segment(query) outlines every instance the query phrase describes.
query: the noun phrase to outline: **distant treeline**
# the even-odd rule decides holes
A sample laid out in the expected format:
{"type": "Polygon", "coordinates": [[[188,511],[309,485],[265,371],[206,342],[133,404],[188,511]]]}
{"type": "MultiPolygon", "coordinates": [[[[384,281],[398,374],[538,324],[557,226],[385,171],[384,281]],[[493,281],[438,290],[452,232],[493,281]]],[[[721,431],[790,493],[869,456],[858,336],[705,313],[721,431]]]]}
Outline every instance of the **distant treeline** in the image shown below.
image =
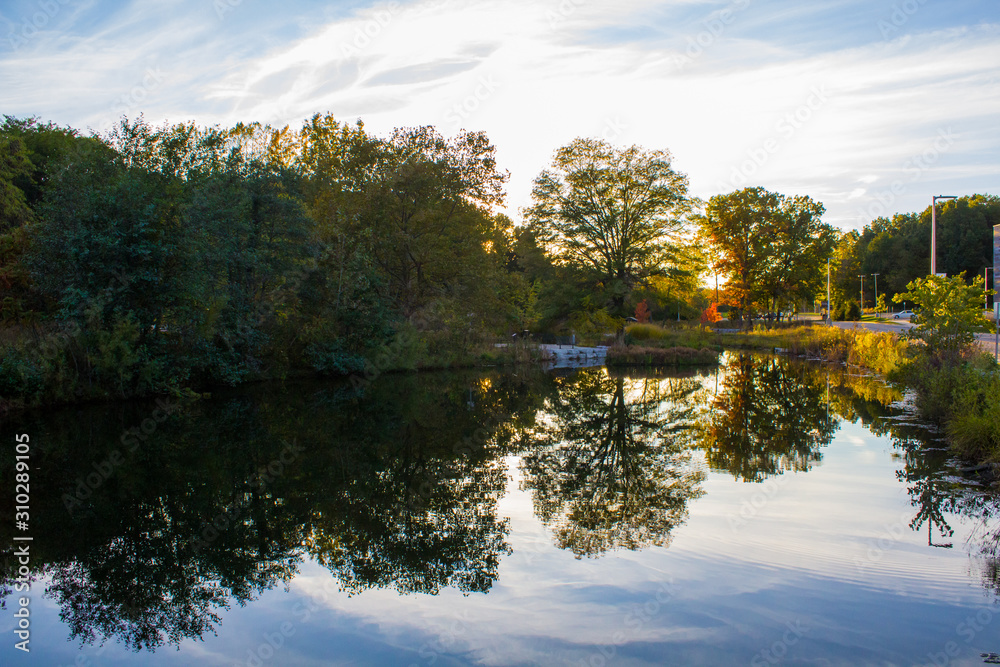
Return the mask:
{"type": "MultiPolygon", "coordinates": [[[[893,295],[907,292],[907,284],[930,273],[931,209],[929,205],[922,213],[898,213],[890,219],[879,217],[859,231],[851,231],[842,235],[832,263],[832,280],[835,293],[834,303],[860,300],[860,276],[865,274],[864,291],[866,308],[874,307],[877,296],[883,295],[888,306],[893,295]],[[874,273],[878,273],[878,294],[875,290],[874,273]]],[[[937,203],[937,271],[953,276],[965,272],[967,282],[984,274],[984,269],[993,267],[993,226],[1000,224],[1000,198],[993,195],[972,195],[937,203]]],[[[989,286],[994,276],[989,274],[989,286]]]]}

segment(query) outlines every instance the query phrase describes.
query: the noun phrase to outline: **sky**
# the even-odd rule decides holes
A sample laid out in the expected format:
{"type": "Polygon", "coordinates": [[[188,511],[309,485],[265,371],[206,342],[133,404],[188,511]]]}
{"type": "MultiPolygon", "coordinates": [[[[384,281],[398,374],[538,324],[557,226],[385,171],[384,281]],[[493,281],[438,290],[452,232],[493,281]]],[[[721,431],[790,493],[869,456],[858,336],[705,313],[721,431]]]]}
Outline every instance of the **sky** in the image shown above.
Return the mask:
{"type": "Polygon", "coordinates": [[[395,127],[434,125],[447,137],[464,130],[484,130],[497,148],[499,167],[510,172],[506,210],[517,220],[530,199],[532,180],[551,163],[555,150],[580,136],[603,138],[618,145],[670,151],[674,169],[689,175],[691,194],[704,199],[751,185],[790,195],[808,195],[826,205],[825,221],[844,229],[860,228],[878,216],[926,209],[933,195],[1000,194],[1000,4],[994,0],[478,0],[444,0],[317,2],[309,0],[147,0],[128,2],[85,0],[5,0],[0,6],[0,115],[31,116],[86,131],[106,132],[124,115],[156,123],[193,121],[205,125],[255,121],[296,128],[315,113],[331,112],[341,121],[363,120],[370,133],[387,136],[395,127]]]}

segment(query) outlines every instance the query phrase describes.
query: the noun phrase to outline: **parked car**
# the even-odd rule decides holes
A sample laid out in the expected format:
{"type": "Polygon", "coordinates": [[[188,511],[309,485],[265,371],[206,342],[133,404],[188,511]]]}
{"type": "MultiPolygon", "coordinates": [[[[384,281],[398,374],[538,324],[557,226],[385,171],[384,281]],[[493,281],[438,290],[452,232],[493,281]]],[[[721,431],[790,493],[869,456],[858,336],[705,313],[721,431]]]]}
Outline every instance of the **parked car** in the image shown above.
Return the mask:
{"type": "Polygon", "coordinates": [[[894,319],[910,319],[914,316],[914,312],[910,310],[904,310],[894,314],[894,319]]]}

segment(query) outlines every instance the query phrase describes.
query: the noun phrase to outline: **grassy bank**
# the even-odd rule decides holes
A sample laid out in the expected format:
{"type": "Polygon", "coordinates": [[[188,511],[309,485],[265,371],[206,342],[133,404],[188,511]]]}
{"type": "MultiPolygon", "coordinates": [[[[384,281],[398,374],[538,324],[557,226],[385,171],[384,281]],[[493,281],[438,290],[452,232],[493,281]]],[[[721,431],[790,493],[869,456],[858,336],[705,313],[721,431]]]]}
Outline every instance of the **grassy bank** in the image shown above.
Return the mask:
{"type": "Polygon", "coordinates": [[[218,387],[308,377],[353,377],[371,379],[383,373],[480,367],[511,366],[542,361],[545,355],[534,346],[523,344],[497,346],[491,337],[467,339],[431,335],[404,327],[386,344],[363,355],[344,356],[349,363],[306,365],[286,355],[263,356],[251,370],[221,379],[210,374],[191,372],[191,359],[171,355],[169,335],[148,344],[136,344],[135,332],[109,332],[86,330],[78,327],[22,328],[0,326],[0,416],[28,408],[107,402],[155,396],[184,396],[218,387]]]}
{"type": "Polygon", "coordinates": [[[891,334],[848,330],[831,327],[796,326],[757,330],[746,333],[719,332],[706,328],[665,328],[644,324],[627,328],[626,342],[641,349],[682,347],[697,350],[741,349],[770,352],[778,350],[794,355],[864,366],[885,375],[895,371],[908,361],[908,343],[891,334]]]}

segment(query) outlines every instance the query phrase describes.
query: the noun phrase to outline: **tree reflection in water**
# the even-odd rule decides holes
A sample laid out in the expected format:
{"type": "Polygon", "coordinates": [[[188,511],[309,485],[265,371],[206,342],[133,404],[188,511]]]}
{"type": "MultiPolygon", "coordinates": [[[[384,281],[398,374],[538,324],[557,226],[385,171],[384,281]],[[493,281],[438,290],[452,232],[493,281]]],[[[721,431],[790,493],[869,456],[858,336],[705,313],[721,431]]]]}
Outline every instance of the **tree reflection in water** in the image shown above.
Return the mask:
{"type": "MultiPolygon", "coordinates": [[[[807,470],[817,463],[840,418],[862,421],[871,430],[894,437],[902,465],[898,475],[915,506],[914,530],[928,530],[933,546],[946,544],[954,514],[973,519],[980,525],[968,545],[985,589],[999,595],[1000,502],[981,487],[962,482],[943,450],[927,447],[926,433],[889,405],[898,395],[870,378],[828,372],[825,368],[745,355],[730,357],[717,392],[711,375],[621,376],[594,369],[561,378],[526,372],[502,374],[454,373],[397,376],[358,392],[347,385],[300,385],[279,393],[265,387],[190,405],[177,418],[163,424],[105,480],[67,511],[63,499],[121,445],[122,431],[148,418],[151,407],[137,404],[83,408],[20,424],[16,430],[33,433],[32,526],[43,537],[32,543],[32,576],[47,578],[47,593],[57,604],[71,637],[82,642],[116,640],[135,650],[151,650],[216,631],[224,609],[248,603],[267,590],[294,577],[303,559],[315,559],[350,594],[376,587],[430,595],[451,587],[468,594],[489,592],[509,547],[507,521],[497,513],[506,484],[505,456],[521,453],[524,486],[531,491],[537,516],[552,532],[556,544],[580,557],[669,544],[673,530],[687,520],[689,503],[701,495],[703,475],[693,457],[702,448],[711,466],[755,482],[786,470],[807,470]],[[293,442],[296,454],[282,458],[293,442]]],[[[0,602],[12,593],[17,559],[0,561],[0,602]]],[[[0,542],[12,545],[11,522],[0,523],[0,542]]],[[[0,458],[0,477],[11,479],[12,457],[0,458]]],[[[0,497],[0,514],[12,515],[11,496],[0,497]]]]}
{"type": "Polygon", "coordinates": [[[82,409],[75,418],[32,429],[40,435],[35,481],[49,492],[40,495],[35,517],[42,535],[52,537],[35,542],[41,572],[50,577],[45,593],[60,605],[60,615],[72,638],[88,643],[114,638],[133,650],[152,649],[211,632],[220,621],[218,610],[246,602],[294,575],[301,557],[301,525],[279,505],[271,488],[260,484],[258,470],[277,458],[284,445],[280,437],[259,428],[261,406],[244,399],[215,404],[206,416],[217,426],[210,430],[195,406],[183,422],[163,425],[124,464],[77,503],[65,501],[80,488],[79,479],[92,471],[95,462],[107,461],[113,450],[124,451],[119,441],[123,424],[141,423],[142,413],[131,405],[111,413],[82,409]],[[213,520],[225,529],[207,532],[213,520]]]}
{"type": "Polygon", "coordinates": [[[962,471],[963,463],[954,460],[935,429],[919,421],[914,415],[900,410],[895,404],[902,396],[884,383],[869,376],[842,373],[834,376],[834,389],[831,402],[842,418],[860,422],[871,432],[892,438],[895,458],[902,465],[896,472],[897,479],[905,485],[915,513],[909,525],[914,532],[926,531],[928,546],[936,548],[965,548],[971,557],[972,574],[981,578],[982,585],[990,595],[1000,597],[1000,495],[989,490],[990,480],[969,479],[962,471]],[[975,527],[963,545],[952,543],[953,530],[948,519],[957,516],[972,521],[975,527]]]}
{"type": "Polygon", "coordinates": [[[510,449],[512,413],[530,410],[531,395],[515,377],[468,381],[472,386],[449,384],[446,390],[433,392],[413,376],[395,382],[380,394],[341,412],[337,440],[313,458],[305,493],[298,489],[297,500],[310,516],[309,553],[333,573],[343,589],[355,593],[370,588],[392,588],[402,593],[436,593],[449,585],[467,593],[488,591],[496,578],[500,557],[511,552],[506,540],[509,529],[507,520],[497,518],[497,504],[505,489],[507,472],[503,457],[510,449]]]}
{"type": "Polygon", "coordinates": [[[726,366],[720,389],[701,425],[702,444],[710,467],[714,470],[727,471],[740,480],[758,482],[788,470],[807,471],[822,458],[821,448],[831,442],[840,419],[830,411],[827,396],[825,371],[818,367],[767,356],[741,354],[732,357],[726,366]]]}
{"type": "MultiPolygon", "coordinates": [[[[246,603],[297,573],[300,562],[308,556],[328,567],[343,589],[352,593],[374,587],[433,594],[448,586],[467,592],[489,591],[502,555],[509,553],[507,521],[497,516],[497,503],[505,488],[504,456],[524,415],[533,415],[540,395],[531,378],[433,375],[396,378],[359,394],[348,387],[276,394],[265,389],[190,405],[179,419],[163,423],[115,472],[67,511],[63,500],[93,468],[120,449],[121,430],[148,417],[149,408],[136,405],[80,410],[71,418],[25,426],[38,443],[33,484],[46,490],[33,507],[33,523],[41,534],[59,537],[33,544],[34,577],[49,576],[45,593],[56,601],[72,638],[85,643],[114,639],[139,652],[214,632],[223,609],[246,603]]],[[[0,570],[0,591],[9,596],[17,562],[5,559],[0,570]]]]}
{"type": "Polygon", "coordinates": [[[704,474],[692,465],[690,446],[691,425],[696,416],[696,394],[702,389],[699,378],[637,379],[610,376],[603,369],[583,371],[561,384],[529,438],[529,446],[522,459],[524,486],[532,491],[536,515],[552,530],[559,547],[571,550],[576,556],[596,556],[613,549],[638,549],[669,544],[671,531],[686,520],[688,502],[700,496],[704,474]]]}

